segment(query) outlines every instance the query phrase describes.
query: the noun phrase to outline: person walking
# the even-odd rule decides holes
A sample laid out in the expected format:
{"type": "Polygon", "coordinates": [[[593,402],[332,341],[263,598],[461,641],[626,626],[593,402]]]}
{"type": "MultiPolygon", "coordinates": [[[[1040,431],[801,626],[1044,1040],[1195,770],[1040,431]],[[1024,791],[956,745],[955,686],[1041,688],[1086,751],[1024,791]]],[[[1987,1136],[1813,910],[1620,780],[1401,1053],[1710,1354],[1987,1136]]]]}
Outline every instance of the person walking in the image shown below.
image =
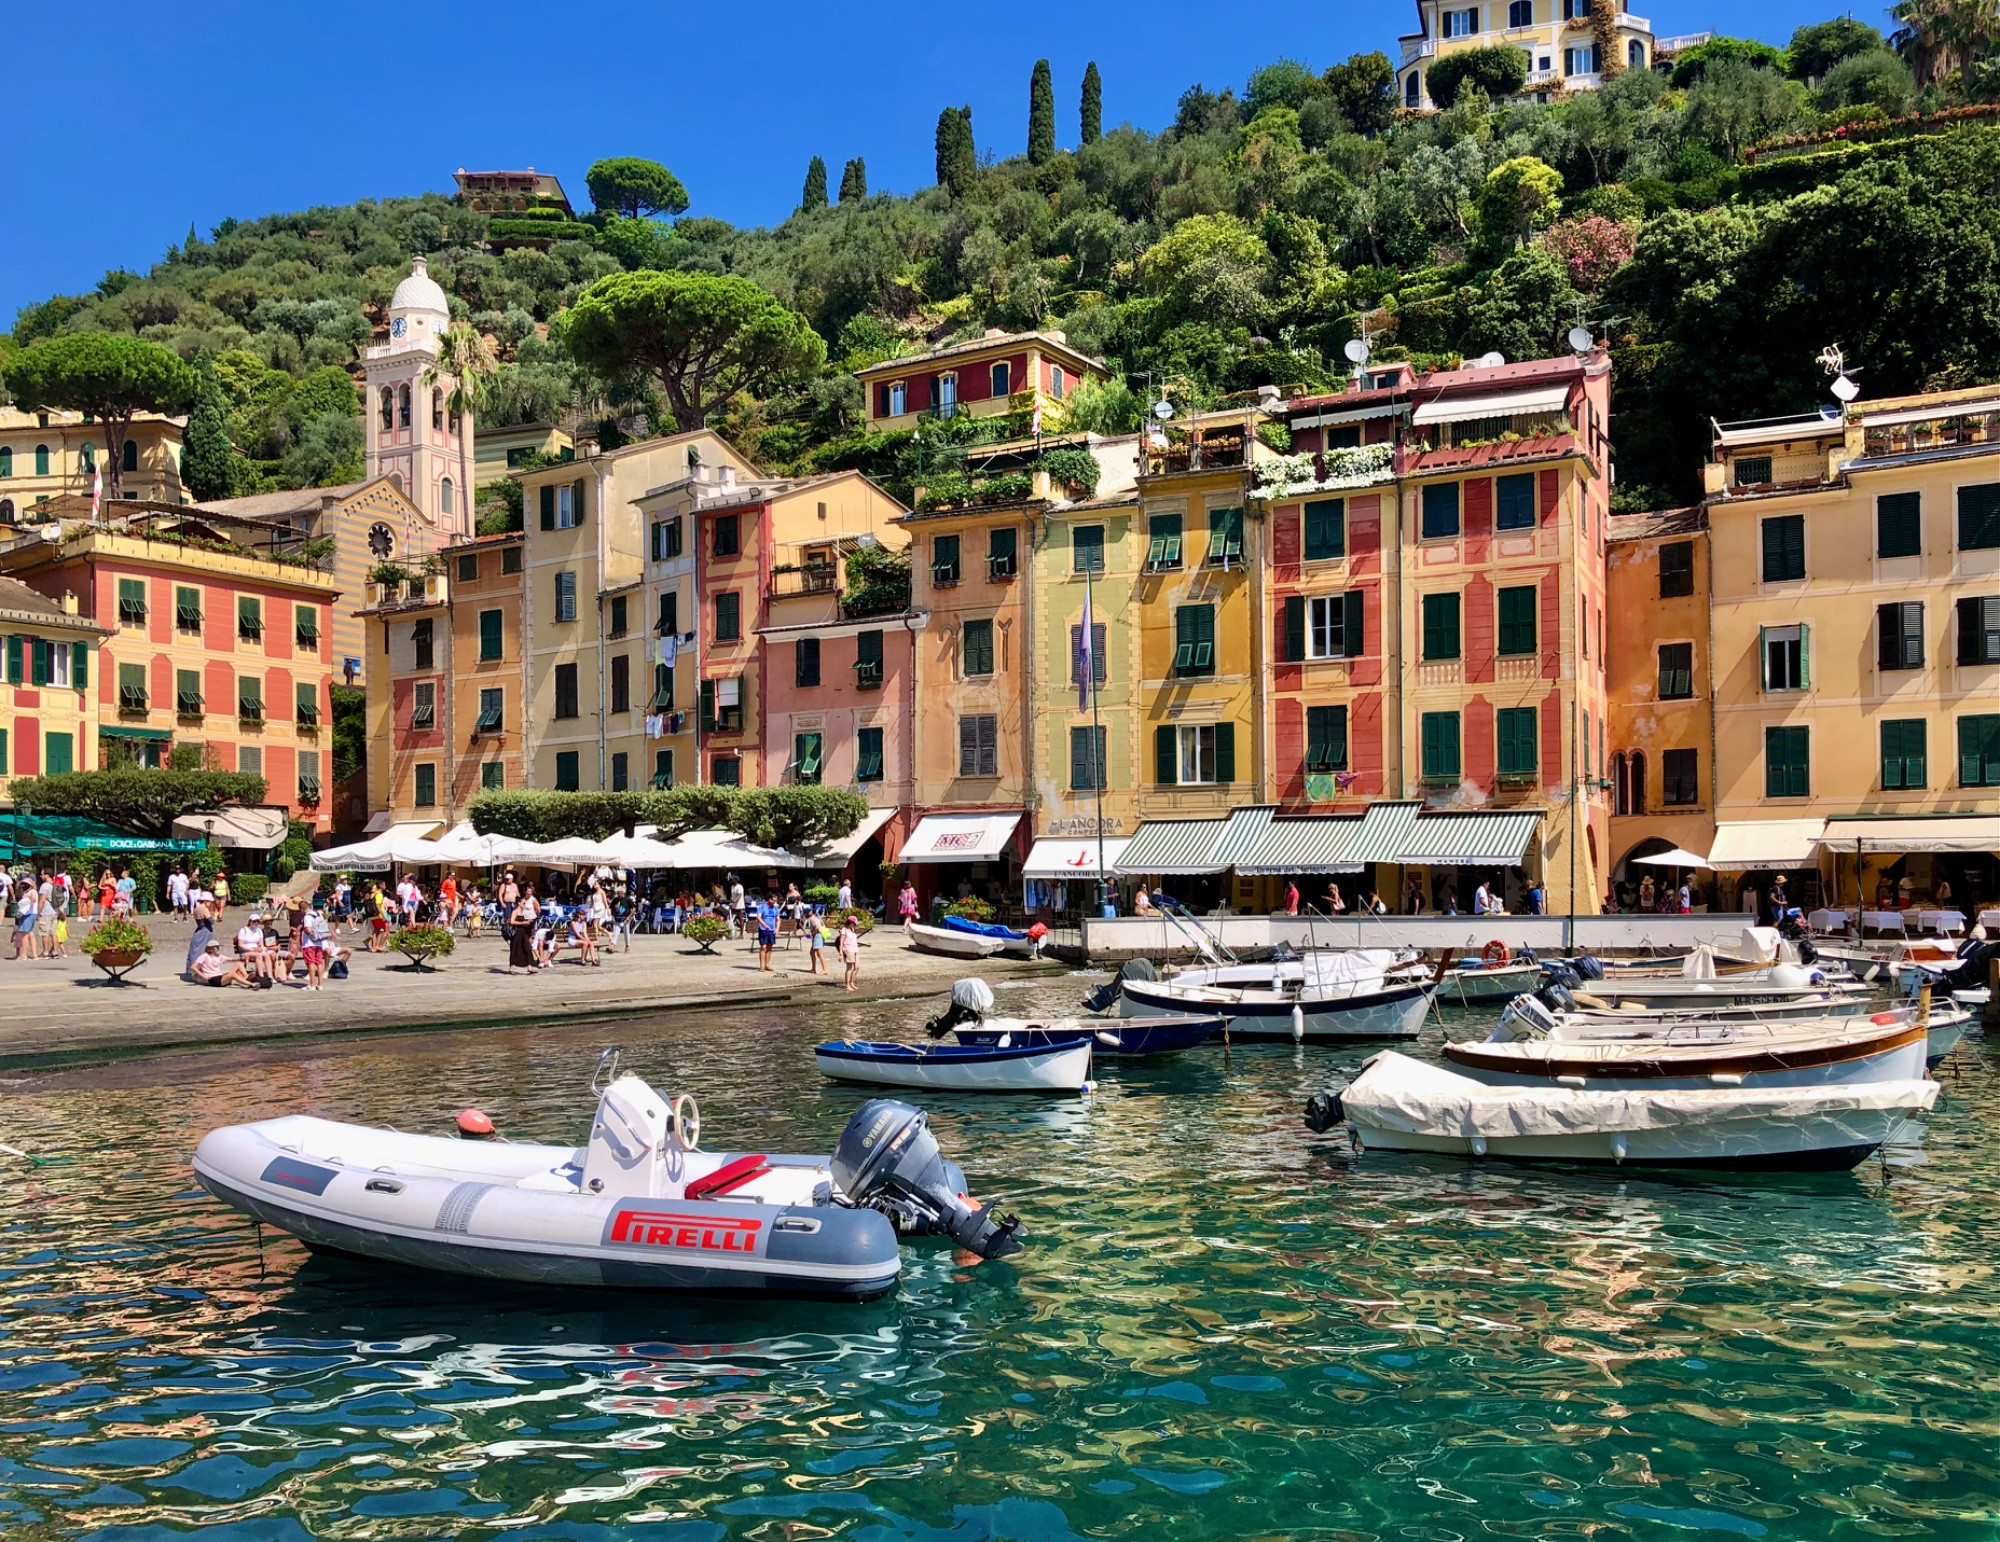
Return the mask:
{"type": "Polygon", "coordinates": [[[844,988],[848,993],[858,990],[858,978],[860,934],[855,916],[850,912],[844,917],[838,941],[839,952],[844,966],[844,988]]]}
{"type": "Polygon", "coordinates": [[[824,954],[825,936],[821,917],[809,912],[801,923],[806,933],[808,956],[807,972],[811,974],[824,975],[828,974],[824,954]]]}
{"type": "Polygon", "coordinates": [[[904,932],[907,938],[919,912],[918,895],[912,882],[906,879],[903,884],[898,896],[898,907],[904,932]]]}
{"type": "Polygon", "coordinates": [[[211,889],[215,918],[219,923],[225,914],[231,895],[229,877],[226,869],[218,870],[211,889]]]}
{"type": "Polygon", "coordinates": [[[189,879],[185,871],[177,867],[168,875],[167,890],[170,910],[176,919],[185,919],[189,913],[189,879]]]}
{"type": "Polygon", "coordinates": [[[515,898],[511,907],[504,913],[507,918],[508,963],[507,970],[509,974],[534,972],[537,962],[534,947],[534,915],[529,898],[523,898],[509,873],[508,885],[514,889],[515,898]]]}
{"type": "Polygon", "coordinates": [[[186,956],[186,973],[192,973],[196,963],[206,949],[213,945],[214,937],[212,897],[206,891],[191,883],[190,888],[190,912],[193,919],[193,930],[186,956]]]}
{"type": "Polygon", "coordinates": [[[1301,896],[1294,879],[1288,879],[1284,893],[1284,907],[1286,916],[1296,917],[1300,911],[1301,896]]]}
{"type": "Polygon", "coordinates": [[[733,928],[737,936],[741,936],[746,929],[747,911],[744,886],[737,875],[731,874],[728,901],[733,928]]]}
{"type": "Polygon", "coordinates": [[[316,992],[322,989],[325,982],[328,953],[332,943],[332,929],[326,918],[317,907],[308,906],[292,928],[295,938],[303,933],[302,955],[307,973],[305,989],[316,992]]]}
{"type": "Polygon", "coordinates": [[[838,909],[843,912],[852,908],[854,903],[852,883],[848,878],[843,877],[839,886],[836,903],[838,909]]]}
{"type": "Polygon", "coordinates": [[[36,887],[30,878],[23,878],[17,888],[15,902],[15,926],[13,958],[17,960],[26,959],[31,961],[36,957],[35,946],[38,901],[36,887]]]}
{"type": "Polygon", "coordinates": [[[767,892],[757,907],[757,944],[759,960],[759,972],[772,972],[772,952],[775,945],[778,909],[775,899],[767,892]]]}
{"type": "Polygon", "coordinates": [[[381,885],[378,881],[371,885],[368,901],[369,919],[369,933],[365,950],[376,954],[384,952],[389,928],[390,902],[381,885]]]}

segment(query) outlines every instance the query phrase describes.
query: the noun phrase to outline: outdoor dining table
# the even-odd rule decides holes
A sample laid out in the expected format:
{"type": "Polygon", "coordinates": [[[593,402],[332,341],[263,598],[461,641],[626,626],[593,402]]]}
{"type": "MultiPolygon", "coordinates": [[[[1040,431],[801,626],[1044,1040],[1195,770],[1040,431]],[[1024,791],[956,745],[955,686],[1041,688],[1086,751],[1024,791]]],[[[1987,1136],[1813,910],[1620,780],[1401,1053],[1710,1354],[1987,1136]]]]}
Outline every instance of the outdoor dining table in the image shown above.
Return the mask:
{"type": "Polygon", "coordinates": [[[1819,932],[1828,933],[1845,931],[1852,914],[1851,910],[1821,908],[1813,911],[1807,916],[1807,923],[1810,929],[1819,932]]]}
{"type": "Polygon", "coordinates": [[[1988,909],[1980,912],[1978,922],[1980,926],[1988,929],[1989,933],[2000,930],[2000,909],[1988,909]]]}
{"type": "Polygon", "coordinates": [[[1863,910],[1862,915],[1863,931],[1871,929],[1881,932],[1895,932],[1907,936],[1907,920],[1904,912],[1895,910],[1863,910]]]}
{"type": "Polygon", "coordinates": [[[1927,929],[1933,928],[1944,933],[1956,933],[1965,929],[1966,915],[1958,909],[1927,909],[1918,911],[1920,927],[1927,929]]]}

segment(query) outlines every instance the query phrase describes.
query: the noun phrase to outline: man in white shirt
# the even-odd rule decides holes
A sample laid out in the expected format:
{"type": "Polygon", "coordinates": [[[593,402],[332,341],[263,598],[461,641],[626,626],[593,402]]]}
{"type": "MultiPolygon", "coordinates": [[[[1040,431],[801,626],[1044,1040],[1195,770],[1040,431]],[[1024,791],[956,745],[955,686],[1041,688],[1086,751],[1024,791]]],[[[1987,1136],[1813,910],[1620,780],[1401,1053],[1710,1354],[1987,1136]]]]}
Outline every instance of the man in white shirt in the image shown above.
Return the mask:
{"type": "Polygon", "coordinates": [[[189,909],[189,880],[187,874],[177,868],[169,875],[167,885],[171,911],[178,917],[185,916],[189,909]]]}
{"type": "Polygon", "coordinates": [[[238,955],[247,970],[260,982],[272,978],[272,958],[259,917],[253,913],[235,935],[235,943],[238,955]]]}
{"type": "Polygon", "coordinates": [[[839,909],[845,911],[853,906],[853,895],[851,882],[844,877],[839,887],[836,903],[839,909]]]}
{"type": "Polygon", "coordinates": [[[1498,909],[1489,885],[1485,880],[1478,885],[1475,894],[1475,914],[1482,915],[1497,913],[1498,909]]]}

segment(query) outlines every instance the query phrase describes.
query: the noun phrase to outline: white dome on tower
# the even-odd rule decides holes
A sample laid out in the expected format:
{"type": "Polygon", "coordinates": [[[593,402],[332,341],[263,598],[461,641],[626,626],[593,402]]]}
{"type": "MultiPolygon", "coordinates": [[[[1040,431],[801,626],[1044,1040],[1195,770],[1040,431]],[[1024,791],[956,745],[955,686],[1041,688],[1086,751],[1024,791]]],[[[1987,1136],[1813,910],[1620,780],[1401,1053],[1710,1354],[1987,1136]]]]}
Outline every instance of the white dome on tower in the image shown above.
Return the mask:
{"type": "Polygon", "coordinates": [[[390,302],[390,312],[407,311],[425,311],[449,317],[449,306],[447,298],[440,285],[428,275],[425,257],[419,256],[414,259],[412,273],[399,283],[390,302]]]}

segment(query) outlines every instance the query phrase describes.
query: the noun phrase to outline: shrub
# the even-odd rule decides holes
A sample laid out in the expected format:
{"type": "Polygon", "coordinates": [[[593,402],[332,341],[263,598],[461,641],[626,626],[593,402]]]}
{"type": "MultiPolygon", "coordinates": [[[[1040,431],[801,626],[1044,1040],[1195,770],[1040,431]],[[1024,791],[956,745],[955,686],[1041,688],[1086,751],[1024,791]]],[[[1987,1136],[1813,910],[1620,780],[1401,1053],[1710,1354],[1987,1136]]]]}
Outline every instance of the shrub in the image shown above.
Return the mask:
{"type": "Polygon", "coordinates": [[[837,931],[845,922],[847,918],[852,917],[860,934],[865,935],[873,930],[875,925],[874,917],[867,911],[854,906],[844,911],[829,910],[827,914],[827,925],[830,930],[837,931]]]}
{"type": "Polygon", "coordinates": [[[260,874],[233,874],[230,881],[232,902],[251,905],[259,904],[268,897],[270,889],[270,879],[260,874]]]}
{"type": "Polygon", "coordinates": [[[1077,446],[1070,446],[1051,451],[1044,456],[1042,463],[1052,480],[1065,486],[1081,490],[1084,494],[1094,494],[1101,475],[1101,465],[1089,449],[1077,446]]]}
{"type": "Polygon", "coordinates": [[[425,958],[450,956],[454,950],[455,940],[453,933],[447,928],[431,925],[405,927],[395,938],[396,948],[420,966],[425,958]]]}
{"type": "Polygon", "coordinates": [[[989,902],[976,896],[968,896],[947,907],[945,915],[982,923],[991,923],[995,918],[997,909],[989,902]]]}
{"type": "Polygon", "coordinates": [[[147,956],[153,951],[153,941],[147,928],[131,920],[114,917],[102,921],[89,932],[80,943],[81,951],[94,959],[101,951],[134,951],[147,956]]]}
{"type": "Polygon", "coordinates": [[[715,944],[729,937],[730,929],[729,924],[716,916],[697,916],[684,924],[681,935],[698,944],[701,952],[713,953],[715,944]]]}
{"type": "Polygon", "coordinates": [[[1437,106],[1448,109],[1455,104],[1464,85],[1476,85],[1495,101],[1523,90],[1529,71],[1529,55],[1517,47],[1501,45],[1473,48],[1450,54],[1436,60],[1427,76],[1429,93],[1437,106]]]}
{"type": "Polygon", "coordinates": [[[832,906],[838,898],[838,887],[832,884],[820,883],[807,886],[802,891],[802,896],[807,903],[815,905],[832,906]]]}

